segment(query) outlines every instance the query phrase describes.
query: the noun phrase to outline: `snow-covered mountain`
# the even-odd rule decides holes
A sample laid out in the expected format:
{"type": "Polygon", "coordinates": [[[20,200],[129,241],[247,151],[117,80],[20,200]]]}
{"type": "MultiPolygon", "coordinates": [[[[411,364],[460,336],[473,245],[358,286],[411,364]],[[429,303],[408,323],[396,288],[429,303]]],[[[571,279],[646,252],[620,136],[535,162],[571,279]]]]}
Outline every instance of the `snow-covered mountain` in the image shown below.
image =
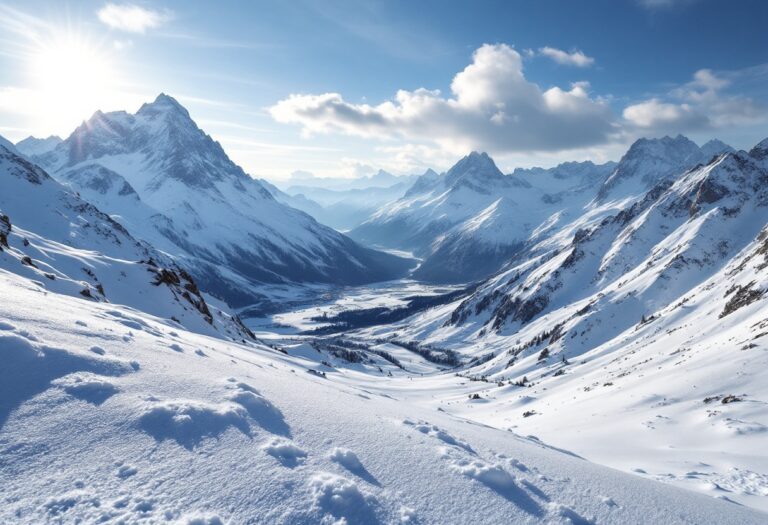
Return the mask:
{"type": "Polygon", "coordinates": [[[249,176],[228,158],[221,146],[197,127],[187,111],[174,98],[161,94],[153,103],[144,104],[134,115],[124,112],[96,113],[50,152],[29,157],[76,190],[88,195],[106,211],[132,228],[133,233],[169,251],[193,274],[204,288],[224,298],[234,306],[247,305],[259,294],[259,283],[293,281],[356,284],[393,278],[405,272],[410,263],[393,256],[362,247],[330,228],[320,225],[308,215],[278,202],[263,184],[249,176]],[[143,204],[135,206],[137,197],[143,204]]]}
{"type": "Polygon", "coordinates": [[[418,180],[402,199],[384,206],[367,221],[349,234],[364,243],[412,251],[425,260],[413,274],[419,279],[441,282],[465,282],[489,276],[525,246],[549,237],[560,228],[581,217],[582,222],[595,220],[632,202],[655,185],[699,164],[709,162],[714,156],[734,150],[716,139],[700,147],[680,134],[676,138],[641,139],[634,143],[618,163],[567,162],[550,169],[517,169],[510,175],[503,175],[488,155],[475,152],[461,160],[443,176],[428,173],[418,180]]]}
{"type": "Polygon", "coordinates": [[[68,191],[41,169],[24,158],[0,145],[0,265],[0,269],[20,275],[29,280],[31,288],[42,294],[54,293],[68,295],[86,300],[122,304],[161,318],[170,325],[220,337],[251,338],[252,336],[236,317],[228,313],[226,306],[204,295],[190,275],[152,247],[138,241],[120,224],[78,196],[68,191]]]}
{"type": "MultiPolygon", "coordinates": [[[[693,168],[682,163],[671,173],[666,162],[655,162],[661,172],[625,169],[638,158],[629,153],[612,174],[628,175],[619,185],[608,184],[610,199],[623,192],[624,205],[611,209],[598,199],[589,204],[587,212],[540,239],[527,242],[510,260],[506,268],[465,297],[390,326],[362,330],[364,338],[418,342],[423,347],[455,352],[465,364],[462,376],[476,379],[477,406],[457,406],[454,413],[496,426],[509,425],[613,466],[684,486],[693,486],[719,496],[764,507],[754,496],[765,494],[767,461],[760,452],[768,424],[766,397],[765,295],[768,290],[768,167],[765,163],[768,140],[748,152],[727,151],[693,168]],[[629,199],[628,186],[655,183],[651,189],[629,199]],[[619,450],[605,443],[606,432],[625,448],[619,450]]],[[[467,396],[466,389],[456,389],[456,395],[467,396]]]]}
{"type": "Polygon", "coordinates": [[[44,154],[54,149],[58,144],[62,142],[62,138],[52,135],[46,138],[38,138],[30,136],[16,143],[16,147],[24,156],[32,156],[44,154]]]}
{"type": "Polygon", "coordinates": [[[765,139],[751,149],[749,153],[751,157],[761,164],[764,168],[768,168],[768,139],[765,139]]]}
{"type": "Polygon", "coordinates": [[[320,177],[308,172],[294,172],[289,179],[277,180],[273,182],[284,191],[293,194],[295,188],[304,188],[330,190],[343,192],[349,190],[362,190],[370,188],[386,188],[396,185],[410,186],[419,175],[395,175],[380,169],[373,174],[354,177],[320,177]]]}
{"type": "Polygon", "coordinates": [[[495,271],[516,252],[529,237],[544,235],[557,225],[570,218],[593,198],[595,188],[613,168],[612,163],[597,166],[591,163],[568,163],[549,170],[517,170],[513,175],[504,175],[487,154],[473,152],[442,175],[429,171],[418,179],[404,197],[383,207],[367,221],[350,233],[353,238],[371,244],[412,251],[424,260],[413,276],[429,281],[464,282],[485,277],[495,271]]]}
{"type": "Polygon", "coordinates": [[[282,195],[273,193],[278,200],[306,212],[322,223],[341,231],[351,230],[363,222],[384,205],[400,198],[408,191],[412,182],[412,178],[387,186],[371,186],[363,188],[339,189],[329,189],[304,185],[295,185],[288,187],[282,195]]]}
{"type": "Polygon", "coordinates": [[[8,151],[16,155],[23,155],[18,150],[14,144],[5,138],[1,136],[0,137],[0,147],[1,147],[8,151]]]}
{"type": "Polygon", "coordinates": [[[714,156],[735,150],[718,139],[712,140],[700,147],[685,136],[679,135],[674,138],[667,136],[660,139],[640,139],[634,143],[620,161],[615,170],[605,181],[597,197],[604,200],[611,198],[638,194],[649,189],[659,182],[675,176],[697,164],[708,163],[714,156]]]}

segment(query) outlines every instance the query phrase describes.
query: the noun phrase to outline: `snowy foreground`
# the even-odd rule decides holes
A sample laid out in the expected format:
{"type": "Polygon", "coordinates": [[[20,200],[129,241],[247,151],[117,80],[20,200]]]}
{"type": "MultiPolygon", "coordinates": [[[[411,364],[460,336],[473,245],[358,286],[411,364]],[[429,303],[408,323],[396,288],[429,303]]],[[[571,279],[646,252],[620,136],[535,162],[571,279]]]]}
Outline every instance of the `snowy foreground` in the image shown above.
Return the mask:
{"type": "Polygon", "coordinates": [[[49,293],[33,281],[0,270],[0,346],[5,354],[0,378],[0,523],[350,523],[693,523],[766,523],[765,513],[597,465],[533,439],[485,426],[409,400],[402,375],[389,383],[383,376],[375,393],[354,383],[359,371],[338,369],[322,375],[307,372],[316,363],[253,343],[240,345],[184,331],[168,319],[154,318],[128,308],[49,293]]]}

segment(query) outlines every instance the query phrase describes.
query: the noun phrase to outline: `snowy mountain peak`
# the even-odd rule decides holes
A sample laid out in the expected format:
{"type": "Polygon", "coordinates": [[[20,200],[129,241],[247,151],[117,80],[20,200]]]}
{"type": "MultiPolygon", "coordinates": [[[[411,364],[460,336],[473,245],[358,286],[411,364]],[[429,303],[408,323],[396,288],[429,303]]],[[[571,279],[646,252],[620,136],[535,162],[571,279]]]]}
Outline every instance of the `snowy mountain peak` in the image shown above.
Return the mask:
{"type": "Polygon", "coordinates": [[[474,151],[460,160],[446,173],[446,185],[453,187],[468,186],[477,191],[484,192],[488,190],[481,185],[495,180],[502,181],[506,180],[505,175],[501,172],[488,154],[474,151]]]}
{"type": "Polygon", "coordinates": [[[432,188],[441,181],[441,176],[431,168],[426,170],[424,174],[420,175],[414,182],[404,195],[404,197],[409,197],[423,193],[430,190],[432,188]]]}
{"type": "MultiPolygon", "coordinates": [[[[616,188],[621,186],[634,193],[649,189],[659,182],[680,174],[700,163],[708,161],[712,155],[706,155],[698,145],[683,135],[678,135],[674,138],[667,136],[652,139],[642,138],[634,142],[627,152],[621,159],[615,170],[604,183],[598,194],[598,199],[604,199],[616,188]]],[[[716,151],[718,144],[708,146],[710,152],[716,151]]]]}
{"type": "Polygon", "coordinates": [[[493,166],[495,169],[495,164],[490,156],[485,152],[472,151],[470,154],[463,158],[460,162],[465,161],[469,166],[488,167],[493,166]]]}
{"type": "Polygon", "coordinates": [[[759,161],[768,161],[768,137],[756,145],[749,151],[749,155],[755,159],[759,161]]]}
{"type": "Polygon", "coordinates": [[[734,148],[718,139],[712,139],[707,142],[701,146],[701,152],[704,157],[710,160],[712,157],[720,155],[724,153],[730,153],[735,152],[734,148]]]}
{"type": "Polygon", "coordinates": [[[164,93],[160,93],[152,103],[146,103],[142,105],[137,114],[152,116],[156,116],[160,114],[177,113],[184,117],[191,120],[190,116],[186,108],[179,103],[176,99],[164,93]]]}
{"type": "MultiPolygon", "coordinates": [[[[161,94],[153,102],[144,104],[134,115],[121,111],[105,113],[99,110],[88,120],[81,125],[66,139],[49,152],[34,156],[33,160],[54,173],[96,159],[101,159],[107,168],[120,172],[127,170],[126,176],[131,184],[139,191],[143,188],[155,190],[175,181],[189,187],[212,189],[216,183],[228,179],[242,182],[249,177],[230,160],[220,145],[198,127],[184,107],[169,95],[161,94]]],[[[262,197],[269,198],[265,190],[262,197]]]]}
{"type": "Polygon", "coordinates": [[[3,148],[14,154],[18,154],[19,153],[16,147],[13,143],[1,136],[0,137],[0,148],[3,148]]]}
{"type": "Polygon", "coordinates": [[[623,160],[633,158],[640,154],[653,154],[659,156],[663,155],[669,157],[687,157],[693,155],[700,150],[694,142],[679,133],[676,137],[665,136],[657,139],[641,138],[634,142],[622,159],[623,160]]]}
{"type": "Polygon", "coordinates": [[[183,106],[170,96],[161,93],[153,102],[145,104],[134,114],[123,112],[98,112],[52,151],[32,159],[61,180],[97,201],[104,210],[119,216],[137,232],[137,236],[149,239],[182,259],[203,288],[238,306],[251,303],[261,296],[260,283],[302,280],[316,282],[357,283],[388,279],[404,274],[410,265],[408,261],[361,247],[334,230],[322,226],[307,215],[277,202],[265,186],[249,176],[227,156],[221,145],[200,129],[183,106]]]}
{"type": "Polygon", "coordinates": [[[16,149],[26,156],[36,155],[40,155],[48,152],[54,149],[62,140],[60,137],[53,135],[46,138],[37,138],[33,136],[29,136],[16,144],[16,149]]]}

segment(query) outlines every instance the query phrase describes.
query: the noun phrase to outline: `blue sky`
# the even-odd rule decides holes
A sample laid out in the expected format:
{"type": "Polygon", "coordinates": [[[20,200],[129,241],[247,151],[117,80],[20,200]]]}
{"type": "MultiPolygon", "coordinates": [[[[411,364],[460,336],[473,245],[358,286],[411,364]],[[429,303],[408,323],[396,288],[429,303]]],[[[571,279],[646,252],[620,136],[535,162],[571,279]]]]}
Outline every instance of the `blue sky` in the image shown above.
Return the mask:
{"type": "Polygon", "coordinates": [[[444,168],[471,149],[489,150],[503,169],[586,159],[616,159],[634,138],[682,132],[700,141],[716,136],[743,149],[768,135],[768,1],[645,0],[478,2],[441,1],[257,2],[79,2],[26,0],[0,3],[0,133],[13,140],[56,133],[64,136],[96,110],[134,110],[163,91],[181,100],[201,127],[221,142],[232,157],[254,175],[280,179],[299,169],[324,176],[366,174],[380,167],[397,172],[421,171],[428,166],[444,168]]]}

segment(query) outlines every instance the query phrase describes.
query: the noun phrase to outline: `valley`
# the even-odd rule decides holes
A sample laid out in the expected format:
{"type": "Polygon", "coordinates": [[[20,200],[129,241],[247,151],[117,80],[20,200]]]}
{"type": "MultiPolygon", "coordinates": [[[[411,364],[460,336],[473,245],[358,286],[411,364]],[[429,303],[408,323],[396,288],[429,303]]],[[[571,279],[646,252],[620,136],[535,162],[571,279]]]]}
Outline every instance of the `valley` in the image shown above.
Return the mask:
{"type": "MultiPolygon", "coordinates": [[[[744,339],[737,327],[726,333],[685,335],[687,322],[674,328],[649,328],[638,334],[636,324],[611,342],[565,361],[549,360],[517,369],[508,366],[500,373],[488,372],[483,364],[472,361],[485,350],[504,355],[506,342],[466,350],[466,340],[443,338],[429,349],[439,356],[449,348],[459,356],[458,364],[425,358],[419,349],[402,344],[421,340],[407,323],[383,324],[317,334],[328,316],[383,307],[397,310],[409,296],[432,297],[455,289],[418,285],[411,280],[349,289],[322,301],[264,319],[246,321],[258,337],[323,374],[328,380],[384,396],[406,404],[443,412],[459,418],[538,439],[596,463],[639,476],[766,511],[767,463],[759,448],[768,427],[765,386],[761,383],[762,371],[768,364],[768,347],[744,339]],[[736,402],[722,401],[731,394],[736,402]]],[[[438,317],[433,306],[413,314],[438,317]]]]}
{"type": "Polygon", "coordinates": [[[743,151],[714,140],[700,145],[683,136],[636,140],[617,162],[582,162],[502,173],[488,153],[471,152],[442,173],[430,170],[406,183],[396,179],[397,195],[345,235],[290,205],[292,196],[244,173],[194,121],[175,98],[162,94],[135,113],[97,113],[65,140],[36,142],[0,143],[0,293],[10,299],[0,303],[0,484],[8,488],[0,501],[0,520],[22,522],[181,523],[187,525],[249,522],[342,524],[482,522],[607,523],[762,523],[768,510],[768,405],[765,297],[768,274],[768,138],[743,151]]]}

